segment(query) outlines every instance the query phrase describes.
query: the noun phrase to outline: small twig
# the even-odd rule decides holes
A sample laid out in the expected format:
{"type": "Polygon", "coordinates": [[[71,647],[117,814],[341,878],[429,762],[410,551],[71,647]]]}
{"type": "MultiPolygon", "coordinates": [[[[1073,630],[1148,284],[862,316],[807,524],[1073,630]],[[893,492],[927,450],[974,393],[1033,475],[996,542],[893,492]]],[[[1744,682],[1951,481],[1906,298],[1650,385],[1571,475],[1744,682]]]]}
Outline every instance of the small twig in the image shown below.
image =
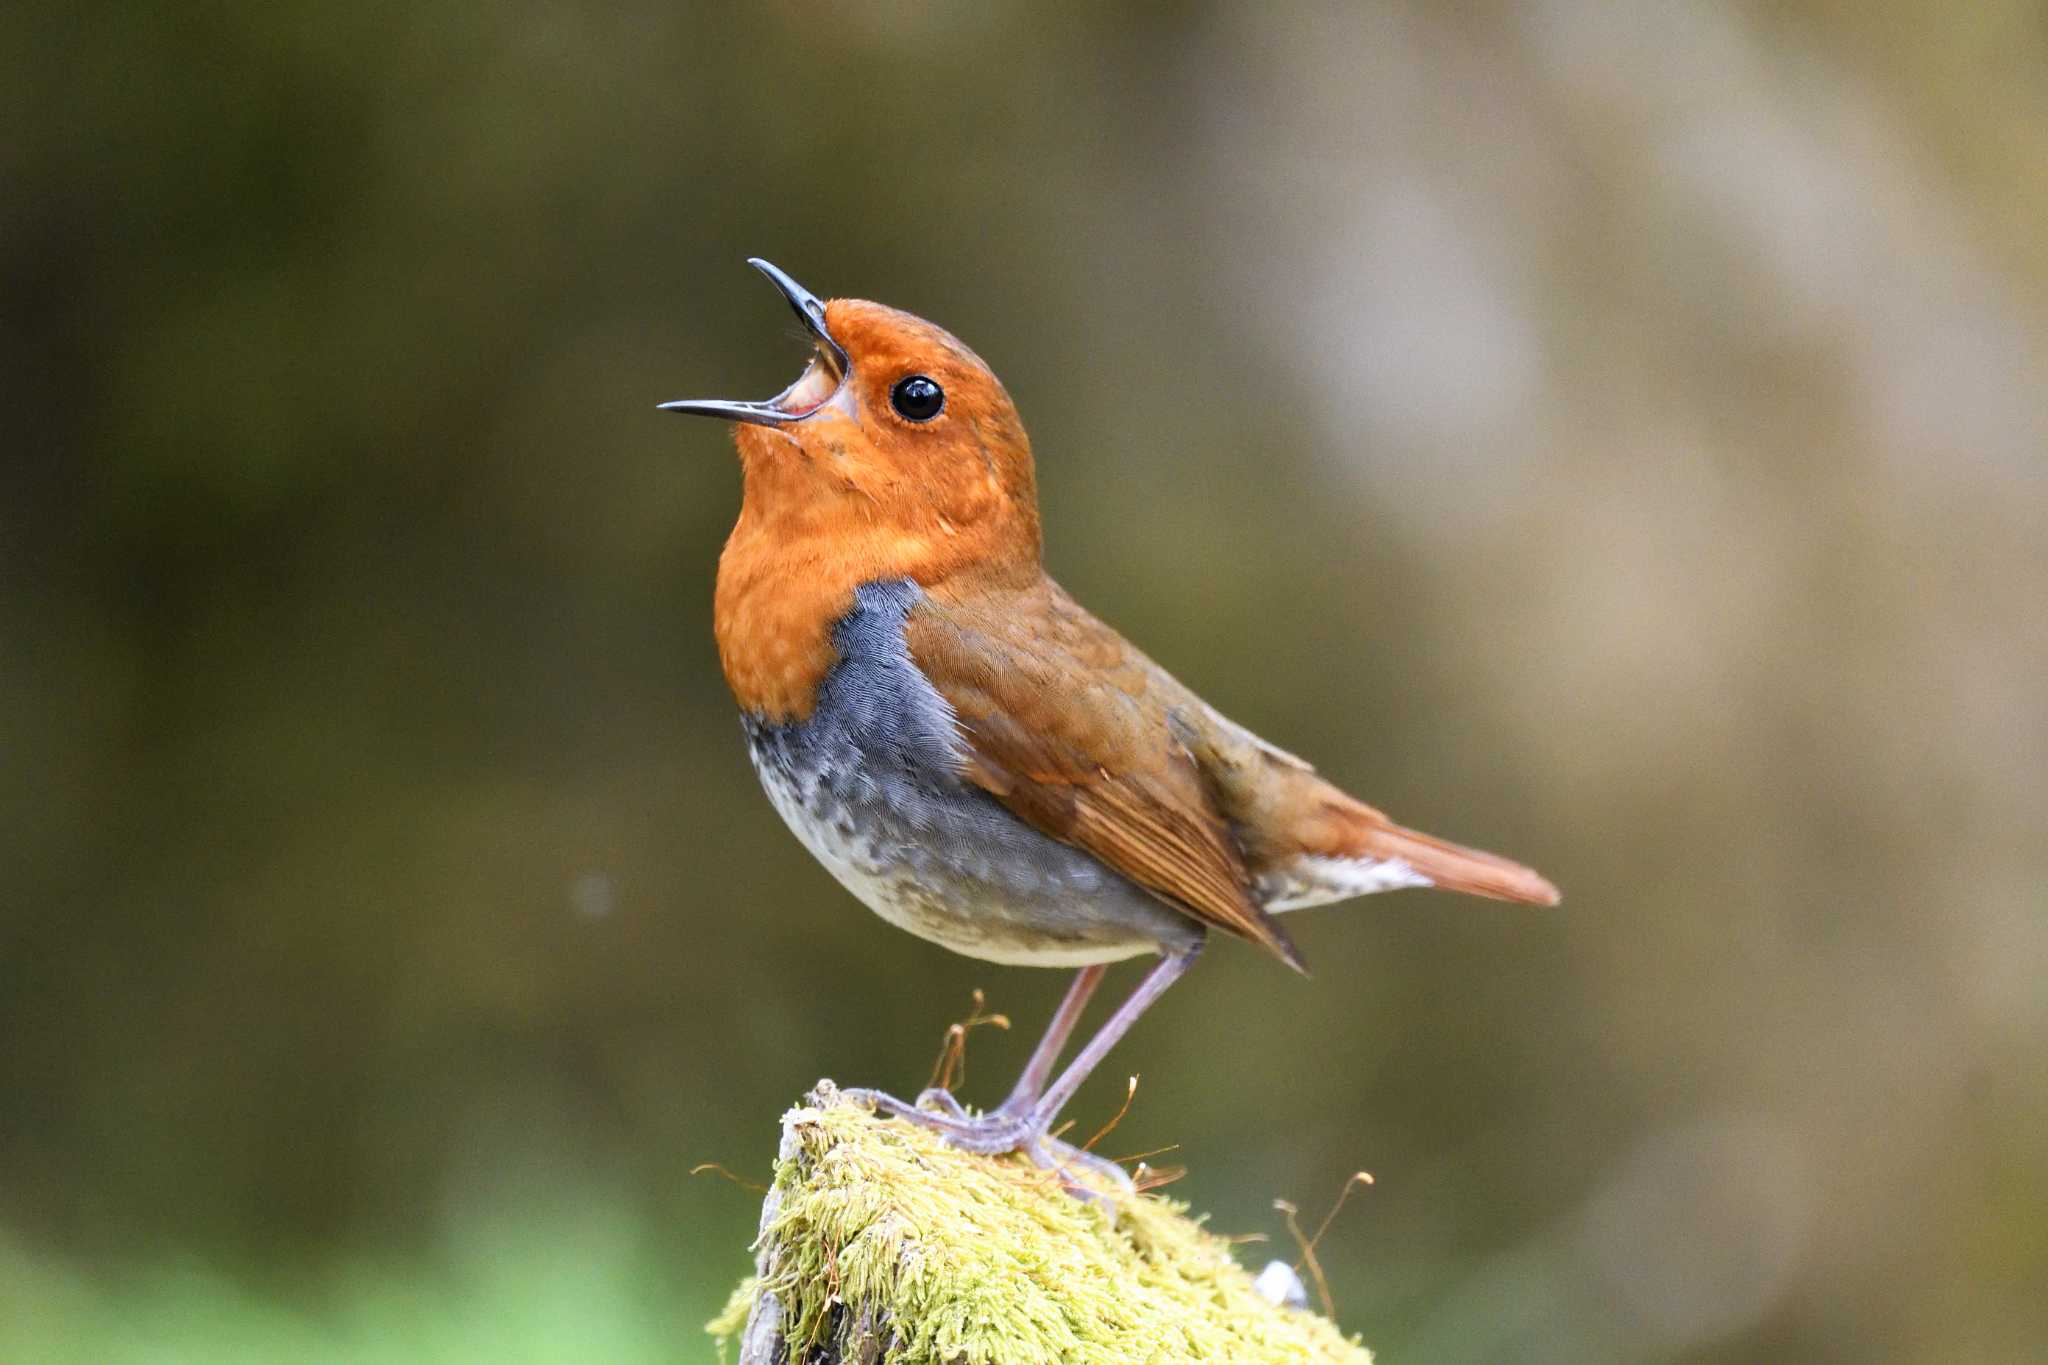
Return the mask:
{"type": "Polygon", "coordinates": [[[1347,1201],[1354,1189],[1362,1185],[1368,1186],[1375,1183],[1374,1178],[1369,1172],[1361,1170],[1353,1174],[1344,1184],[1337,1199],[1318,1226],[1310,1241],[1310,1250],[1317,1246],[1347,1201]]]}
{"type": "Polygon", "coordinates": [[[1142,1162],[1132,1175],[1135,1190],[1141,1193],[1164,1187],[1185,1177],[1189,1172],[1186,1166],[1154,1168],[1142,1162]]]}
{"type": "Polygon", "coordinates": [[[1304,1259],[1310,1268],[1327,1316],[1334,1318],[1334,1306],[1323,1275],[1307,1239],[1303,1234],[1297,1220],[1298,1208],[1288,1201],[1276,1198],[1273,1202],[1274,1208],[1282,1213],[1289,1232],[1303,1256],[1295,1264],[1297,1275],[1304,1259]]]}
{"type": "Polygon", "coordinates": [[[766,1196],[769,1192],[769,1187],[748,1180],[736,1174],[719,1162],[705,1162],[691,1168],[688,1173],[693,1176],[707,1172],[713,1172],[732,1183],[755,1194],[766,1196]]]}
{"type": "Polygon", "coordinates": [[[1334,1303],[1325,1274],[1316,1255],[1316,1247],[1347,1200],[1354,1187],[1375,1183],[1369,1172],[1359,1171],[1347,1180],[1337,1199],[1319,1224],[1313,1236],[1304,1237],[1297,1219],[1299,1210],[1290,1201],[1275,1199],[1274,1208],[1283,1213],[1289,1231],[1301,1253],[1293,1268],[1298,1274],[1305,1265],[1316,1287],[1325,1316],[1334,1320],[1336,1315],[1334,1303]]]}
{"type": "Polygon", "coordinates": [[[948,1026],[941,1048],[926,1088],[951,1090],[956,1070],[964,1074],[966,1028],[962,1023],[954,1022],[948,1026]]]}
{"type": "Polygon", "coordinates": [[[927,1089],[951,1091],[956,1083],[964,1083],[966,1072],[966,1036],[973,1028],[988,1025],[1006,1030],[1011,1026],[1008,1016],[998,1013],[985,1013],[986,996],[979,987],[972,992],[972,1006],[967,1019],[949,1025],[927,1089]]]}
{"type": "Polygon", "coordinates": [[[1179,1150],[1180,1144],[1175,1143],[1144,1151],[1129,1154],[1111,1159],[1119,1165],[1136,1161],[1142,1161],[1153,1156],[1161,1155],[1179,1150]]]}
{"type": "Polygon", "coordinates": [[[1133,1075],[1128,1078],[1127,1093],[1122,1105],[1113,1117],[1085,1143],[1080,1146],[1082,1151],[1091,1151],[1102,1138],[1106,1136],[1120,1124],[1128,1113],[1133,1102],[1138,1084],[1138,1077],[1133,1075]]]}

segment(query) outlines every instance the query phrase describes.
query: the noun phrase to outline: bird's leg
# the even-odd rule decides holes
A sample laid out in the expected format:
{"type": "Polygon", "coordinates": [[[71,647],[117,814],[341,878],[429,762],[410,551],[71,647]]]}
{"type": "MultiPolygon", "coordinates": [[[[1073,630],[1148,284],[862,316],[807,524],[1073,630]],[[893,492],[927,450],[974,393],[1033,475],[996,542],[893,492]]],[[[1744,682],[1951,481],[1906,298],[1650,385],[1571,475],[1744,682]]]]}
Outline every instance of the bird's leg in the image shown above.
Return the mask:
{"type": "MultiPolygon", "coordinates": [[[[1043,1092],[1053,1068],[1107,968],[1098,964],[1080,969],[1007,1099],[992,1112],[1022,1115],[1043,1092]]],[[[913,1104],[918,1110],[937,1110],[954,1119],[970,1119],[968,1111],[948,1089],[935,1086],[920,1092],[913,1104]]]]}
{"type": "Polygon", "coordinates": [[[1099,964],[1080,968],[1012,1090],[995,1112],[1022,1115],[1043,1094],[1053,1068],[1094,992],[1106,973],[1106,966],[1099,964]]]}
{"type": "MultiPolygon", "coordinates": [[[[851,1098],[936,1131],[952,1145],[975,1153],[996,1154],[1023,1149],[1044,1167],[1084,1166],[1127,1187],[1129,1178],[1105,1160],[1048,1135],[1054,1121],[1076,1090],[1152,1003],[1192,965],[1201,947],[1196,946],[1164,956],[1094,1035],[1052,1085],[1017,1111],[1005,1107],[981,1116],[968,1117],[953,1105],[945,1113],[907,1103],[879,1091],[863,1089],[844,1091],[851,1098]]],[[[1102,968],[1088,968],[1078,975],[1019,1086],[1021,1090],[1044,1053],[1048,1070],[1064,1039],[1050,1036],[1063,1030],[1070,1032],[1089,994],[1099,982],[1102,968]]]]}
{"type": "Polygon", "coordinates": [[[1168,954],[1148,972],[1138,986],[1101,1027],[1048,1090],[1034,1102],[1026,1116],[1037,1134],[1047,1132],[1073,1094],[1143,1013],[1194,964],[1202,946],[1199,941],[1192,947],[1168,954]]]}
{"type": "MultiPolygon", "coordinates": [[[[1194,948],[1168,955],[1154,967],[1078,1055],[1048,1092],[1030,1097],[1022,1114],[1032,1135],[1023,1145],[1038,1166],[1053,1170],[1084,1168],[1116,1188],[1129,1191],[1135,1188],[1129,1174],[1112,1161],[1050,1135],[1050,1130],[1066,1102],[1146,1009],[1192,965],[1201,948],[1199,943],[1194,948]]],[[[1086,968],[1075,982],[1053,1023],[1069,1032],[1104,969],[1086,968]],[[1091,970],[1097,974],[1094,980],[1085,979],[1091,970]]],[[[1035,1067],[1042,1053],[1048,1071],[1065,1034],[1049,1050],[1043,1042],[1032,1060],[1035,1067]]],[[[1085,1196],[1094,1193],[1070,1180],[1066,1183],[1085,1196]]],[[[1034,1079],[1029,1066],[1018,1090],[1034,1079]]],[[[1001,1113],[1009,1111],[1011,1102],[1007,1100],[1001,1113]]],[[[1042,1087],[1044,1078],[1041,1074],[1035,1082],[1042,1087]]]]}

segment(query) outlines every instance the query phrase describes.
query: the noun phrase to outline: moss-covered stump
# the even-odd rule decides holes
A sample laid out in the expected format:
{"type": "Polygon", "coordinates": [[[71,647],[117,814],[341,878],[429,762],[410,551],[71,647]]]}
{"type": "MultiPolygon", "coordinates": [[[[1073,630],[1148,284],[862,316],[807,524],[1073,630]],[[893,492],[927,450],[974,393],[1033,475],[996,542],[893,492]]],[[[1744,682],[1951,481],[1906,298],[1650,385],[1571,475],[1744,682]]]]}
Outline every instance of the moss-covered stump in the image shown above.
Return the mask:
{"type": "Polygon", "coordinates": [[[1184,1206],[1163,1198],[1104,1189],[1102,1200],[1082,1200],[1022,1157],[987,1158],[956,1151],[916,1125],[879,1119],[823,1083],[786,1116],[772,1189],[763,1209],[756,1275],[743,1283],[711,1330],[723,1346],[738,1338],[740,1365],[1132,1365],[1137,1362],[1336,1362],[1369,1365],[1370,1354],[1317,1314],[1269,1302],[1221,1240],[1185,1216],[1184,1206]]]}

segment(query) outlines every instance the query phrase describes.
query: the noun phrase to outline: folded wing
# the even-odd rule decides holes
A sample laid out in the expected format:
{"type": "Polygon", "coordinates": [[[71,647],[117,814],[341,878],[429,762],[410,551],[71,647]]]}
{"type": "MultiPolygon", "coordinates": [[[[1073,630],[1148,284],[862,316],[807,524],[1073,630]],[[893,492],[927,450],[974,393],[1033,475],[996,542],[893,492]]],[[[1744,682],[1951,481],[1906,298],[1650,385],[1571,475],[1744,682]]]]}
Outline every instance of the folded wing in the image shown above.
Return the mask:
{"type": "Polygon", "coordinates": [[[1200,921],[1256,942],[1299,969],[1300,955],[1257,899],[1255,880],[1214,785],[1177,729],[1174,714],[1200,702],[1047,579],[1027,588],[960,599],[942,589],[931,591],[905,624],[912,659],[953,707],[969,756],[965,776],[1039,831],[1084,849],[1127,878],[1200,921]]]}

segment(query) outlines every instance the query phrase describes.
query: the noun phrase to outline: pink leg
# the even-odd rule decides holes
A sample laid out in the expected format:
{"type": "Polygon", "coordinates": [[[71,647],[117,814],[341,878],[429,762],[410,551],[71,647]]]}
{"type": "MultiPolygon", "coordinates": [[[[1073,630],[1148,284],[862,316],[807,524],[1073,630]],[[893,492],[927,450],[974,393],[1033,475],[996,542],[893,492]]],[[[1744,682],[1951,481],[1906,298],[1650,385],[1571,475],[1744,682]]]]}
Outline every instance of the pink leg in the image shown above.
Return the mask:
{"type": "Polygon", "coordinates": [[[1080,969],[1010,1094],[997,1110],[1002,1113],[1023,1114],[1043,1094],[1053,1068],[1085,1009],[1087,1003],[1106,973],[1106,966],[1097,964],[1080,969]]]}
{"type": "Polygon", "coordinates": [[[1200,951],[1199,943],[1192,949],[1165,957],[1151,969],[1139,985],[1087,1043],[1054,1084],[1037,1101],[1029,1112],[1034,1127],[1040,1134],[1048,1129],[1078,1088],[1150,1005],[1192,966],[1200,951]]]}
{"type": "MultiPolygon", "coordinates": [[[[1194,963],[1202,945],[1162,958],[1095,1034],[1049,1089],[1014,1108],[1008,1102],[995,1112],[970,1117],[949,1095],[941,1113],[910,1104],[878,1091],[854,1088],[841,1092],[852,1099],[941,1133],[951,1144],[969,1151],[993,1154],[1025,1149],[1042,1165],[1080,1164],[1111,1175],[1115,1169],[1108,1163],[1047,1136],[1054,1121],[1073,1094],[1150,1005],[1194,963]]],[[[1034,1080],[1041,1083],[1104,971],[1093,966],[1080,971],[1011,1098],[1018,1099],[1034,1080]]]]}

